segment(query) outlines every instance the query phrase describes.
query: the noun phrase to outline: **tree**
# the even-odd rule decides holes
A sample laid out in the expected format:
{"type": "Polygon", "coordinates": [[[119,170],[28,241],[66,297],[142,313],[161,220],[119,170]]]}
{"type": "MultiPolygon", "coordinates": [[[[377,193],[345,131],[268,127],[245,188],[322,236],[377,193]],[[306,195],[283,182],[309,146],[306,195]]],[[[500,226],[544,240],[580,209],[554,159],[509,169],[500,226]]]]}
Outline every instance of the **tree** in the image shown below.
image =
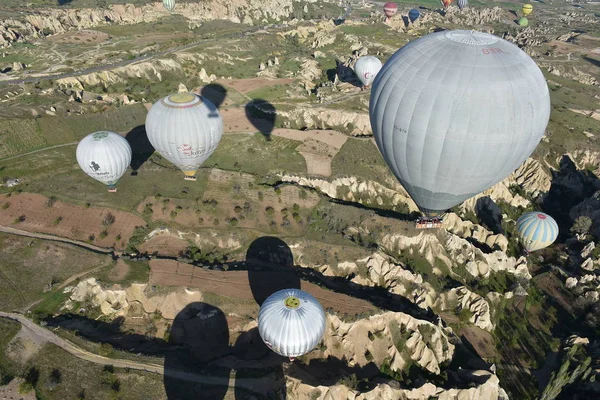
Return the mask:
{"type": "Polygon", "coordinates": [[[106,226],[112,225],[115,221],[116,219],[115,217],[111,212],[107,213],[103,220],[103,225],[106,226]]]}
{"type": "Polygon", "coordinates": [[[589,232],[592,226],[592,219],[586,216],[580,216],[575,219],[575,220],[570,230],[571,234],[576,235],[578,234],[584,236],[589,232]]]}
{"type": "Polygon", "coordinates": [[[59,369],[55,368],[51,371],[49,378],[50,383],[56,385],[57,385],[61,382],[62,374],[59,369]]]}

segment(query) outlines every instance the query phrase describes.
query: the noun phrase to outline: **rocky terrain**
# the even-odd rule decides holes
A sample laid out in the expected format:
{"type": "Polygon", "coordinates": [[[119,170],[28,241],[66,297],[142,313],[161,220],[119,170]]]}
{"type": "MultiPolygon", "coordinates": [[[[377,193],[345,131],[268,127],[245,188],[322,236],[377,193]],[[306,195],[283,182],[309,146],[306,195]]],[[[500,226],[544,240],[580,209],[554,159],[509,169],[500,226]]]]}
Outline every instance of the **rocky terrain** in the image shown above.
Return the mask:
{"type": "MultiPolygon", "coordinates": [[[[572,394],[596,395],[600,361],[597,339],[600,325],[600,254],[597,243],[600,232],[600,148],[599,50],[597,9],[587,3],[575,13],[571,4],[536,4],[527,29],[514,23],[520,14],[504,6],[437,9],[421,8],[418,21],[407,21],[408,4],[386,21],[379,4],[353,3],[344,20],[338,19],[347,5],[336,2],[276,0],[180,2],[171,14],[160,3],[112,4],[105,8],[56,7],[11,11],[0,22],[0,137],[0,179],[22,178],[20,186],[0,188],[5,195],[0,212],[8,226],[80,240],[81,246],[111,243],[116,252],[105,268],[61,282],[54,276],[30,310],[35,320],[60,326],[57,332],[94,353],[113,345],[118,357],[154,364],[163,362],[155,350],[167,345],[179,314],[190,304],[204,303],[216,307],[226,321],[231,351],[214,358],[212,366],[237,365],[255,378],[257,395],[286,392],[289,399],[526,399],[576,398],[572,394]],[[406,43],[430,32],[456,27],[491,32],[519,46],[537,62],[547,77],[552,99],[552,116],[545,136],[533,155],[508,178],[449,211],[440,230],[416,230],[413,223],[419,209],[385,165],[374,144],[368,114],[369,90],[362,90],[352,69],[358,57],[369,54],[384,60],[406,43]],[[181,184],[168,164],[145,146],[144,117],[151,104],[170,92],[192,90],[213,100],[223,115],[225,134],[219,150],[200,171],[197,184],[181,184]],[[316,349],[292,363],[282,362],[264,348],[239,349],[257,330],[256,276],[273,272],[291,275],[283,282],[309,290],[327,310],[327,332],[316,349]],[[136,174],[125,176],[117,196],[109,196],[80,177],[71,146],[90,130],[109,129],[123,133],[135,148],[136,174]],[[127,238],[105,226],[88,228],[89,234],[66,228],[56,200],[91,209],[90,195],[100,207],[118,210],[139,225],[127,238]],[[561,233],[555,245],[525,257],[515,235],[515,223],[523,211],[546,211],[557,220],[561,233]],[[27,209],[21,222],[18,191],[39,193],[41,208],[56,221],[39,225],[27,209]],[[141,343],[156,352],[147,354],[128,350],[141,343]],[[253,248],[257,242],[277,240],[275,245],[253,248]],[[281,387],[262,386],[259,378],[281,387]]],[[[5,294],[19,286],[19,276],[9,276],[5,294]]],[[[41,392],[57,387],[46,383],[35,388],[41,392]]],[[[13,375],[26,379],[27,373],[16,369],[13,375]]]]}

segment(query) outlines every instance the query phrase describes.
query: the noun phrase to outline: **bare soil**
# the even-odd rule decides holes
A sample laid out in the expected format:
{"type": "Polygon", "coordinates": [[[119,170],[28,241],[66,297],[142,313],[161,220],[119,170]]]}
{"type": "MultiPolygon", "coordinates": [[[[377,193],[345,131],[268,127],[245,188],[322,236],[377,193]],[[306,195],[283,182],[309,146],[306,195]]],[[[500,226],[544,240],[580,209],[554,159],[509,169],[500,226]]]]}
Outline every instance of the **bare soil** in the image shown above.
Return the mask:
{"type": "Polygon", "coordinates": [[[462,328],[460,332],[460,335],[464,336],[473,347],[480,357],[484,359],[490,359],[494,357],[496,353],[495,345],[493,337],[490,333],[482,329],[472,325],[469,325],[462,328]]]}
{"type": "Polygon", "coordinates": [[[0,224],[13,227],[31,232],[40,232],[82,241],[86,241],[101,247],[113,247],[117,250],[123,250],[128,242],[135,226],[146,225],[145,221],[139,217],[129,213],[104,208],[94,207],[87,208],[57,201],[53,205],[49,205],[47,197],[38,194],[28,193],[21,193],[10,196],[0,195],[0,224]],[[114,223],[106,226],[102,223],[110,212],[114,217],[114,223]],[[18,223],[18,218],[25,215],[25,220],[18,223]],[[101,232],[106,231],[106,237],[101,238],[101,232]],[[120,234],[120,241],[116,238],[120,234]]]}
{"type": "Polygon", "coordinates": [[[118,259],[114,266],[107,275],[107,278],[112,281],[117,282],[121,281],[126,277],[128,273],[130,268],[128,264],[124,261],[122,259],[118,259]]]}
{"type": "MultiPolygon", "coordinates": [[[[203,291],[214,293],[219,295],[242,300],[255,300],[256,284],[251,284],[248,271],[221,271],[207,270],[187,264],[180,263],[172,260],[151,260],[149,265],[151,269],[149,283],[153,285],[195,287],[203,291]]],[[[300,288],[316,297],[324,308],[333,308],[335,312],[353,314],[374,311],[375,307],[366,301],[342,294],[329,291],[311,283],[302,281],[300,288]]],[[[257,282],[266,282],[268,277],[273,280],[290,279],[283,273],[279,274],[275,272],[264,272],[266,276],[257,278],[257,282]]]]}
{"type": "Polygon", "coordinates": [[[172,235],[160,234],[161,235],[156,235],[143,243],[139,248],[139,251],[151,253],[158,252],[159,255],[166,256],[178,256],[180,252],[186,249],[189,243],[185,240],[172,235]]]}
{"type": "Polygon", "coordinates": [[[48,41],[64,44],[98,44],[103,42],[109,39],[111,37],[109,35],[103,32],[92,30],[82,30],[78,31],[72,31],[48,37],[48,41]]]}

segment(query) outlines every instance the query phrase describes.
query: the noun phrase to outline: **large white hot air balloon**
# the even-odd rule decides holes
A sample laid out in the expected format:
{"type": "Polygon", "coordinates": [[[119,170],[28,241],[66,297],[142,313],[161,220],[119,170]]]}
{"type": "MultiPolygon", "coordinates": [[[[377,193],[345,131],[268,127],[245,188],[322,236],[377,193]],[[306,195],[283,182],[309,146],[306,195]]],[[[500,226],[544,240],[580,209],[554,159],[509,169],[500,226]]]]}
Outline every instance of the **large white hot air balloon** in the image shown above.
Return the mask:
{"type": "Polygon", "coordinates": [[[322,339],[326,326],[326,318],[324,310],[318,301],[311,295],[299,289],[284,289],[274,293],[265,300],[260,309],[258,319],[259,333],[262,339],[269,348],[280,355],[293,358],[307,353],[314,349],[322,339]]]}
{"type": "Polygon", "coordinates": [[[429,217],[439,216],[447,210],[499,182],[521,165],[539,144],[549,120],[550,110],[549,92],[544,76],[533,60],[515,45],[493,35],[471,31],[444,31],[430,34],[411,42],[394,54],[384,65],[373,83],[370,100],[370,121],[377,145],[391,170],[419,207],[429,217]]]}
{"type": "Polygon", "coordinates": [[[165,97],[154,104],[147,115],[145,126],[148,138],[153,147],[165,158],[181,169],[185,175],[185,179],[194,180],[196,171],[209,156],[213,153],[221,139],[223,131],[223,124],[221,116],[218,110],[212,102],[206,98],[192,93],[180,93],[165,97]]]}
{"type": "Polygon", "coordinates": [[[130,146],[126,139],[116,133],[107,131],[100,131],[88,135],[81,140],[78,145],[76,151],[76,157],[79,165],[84,172],[91,177],[107,185],[109,192],[117,192],[116,184],[126,171],[132,160],[132,151],[130,146]]]}
{"type": "Polygon", "coordinates": [[[380,70],[382,66],[381,62],[377,57],[371,56],[361,56],[356,62],[354,66],[354,71],[364,87],[368,87],[373,81],[380,70]]]}

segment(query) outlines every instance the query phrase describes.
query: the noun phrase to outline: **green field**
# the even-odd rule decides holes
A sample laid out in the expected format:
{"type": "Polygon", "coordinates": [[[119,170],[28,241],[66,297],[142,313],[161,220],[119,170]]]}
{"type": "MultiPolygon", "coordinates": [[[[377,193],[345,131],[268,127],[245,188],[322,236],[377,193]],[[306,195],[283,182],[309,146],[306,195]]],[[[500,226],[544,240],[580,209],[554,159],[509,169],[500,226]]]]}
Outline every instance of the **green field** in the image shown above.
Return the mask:
{"type": "Polygon", "coordinates": [[[385,182],[384,175],[394,179],[378,149],[370,140],[349,138],[332,160],[332,177],[354,176],[383,183],[385,182]]]}
{"type": "Polygon", "coordinates": [[[109,257],[96,254],[68,244],[52,242],[0,233],[0,246],[3,250],[0,256],[0,310],[5,311],[11,311],[24,306],[41,297],[50,284],[56,285],[61,283],[72,275],[103,265],[109,261],[109,257]]]}

